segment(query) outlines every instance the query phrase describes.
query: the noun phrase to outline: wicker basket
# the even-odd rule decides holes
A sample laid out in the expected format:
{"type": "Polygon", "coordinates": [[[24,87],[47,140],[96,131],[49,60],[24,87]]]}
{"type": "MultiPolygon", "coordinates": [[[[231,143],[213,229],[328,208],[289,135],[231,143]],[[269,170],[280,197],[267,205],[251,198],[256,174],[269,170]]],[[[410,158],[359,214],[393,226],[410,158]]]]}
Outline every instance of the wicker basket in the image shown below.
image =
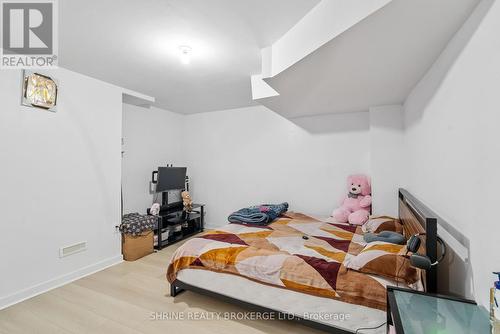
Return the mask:
{"type": "Polygon", "coordinates": [[[153,253],[154,232],[150,230],[151,231],[146,231],[138,235],[134,236],[130,234],[122,234],[122,252],[124,260],[129,261],[134,261],[152,253],[153,253]]]}

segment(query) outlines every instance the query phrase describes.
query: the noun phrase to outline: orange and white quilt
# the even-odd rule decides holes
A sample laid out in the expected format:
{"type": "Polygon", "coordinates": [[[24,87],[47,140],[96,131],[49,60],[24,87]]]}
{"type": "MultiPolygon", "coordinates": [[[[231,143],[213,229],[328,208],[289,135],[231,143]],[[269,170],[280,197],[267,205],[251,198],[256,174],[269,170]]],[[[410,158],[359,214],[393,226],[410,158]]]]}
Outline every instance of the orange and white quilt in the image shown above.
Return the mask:
{"type": "Polygon", "coordinates": [[[188,241],[176,250],[169,265],[167,275],[169,282],[173,282],[178,272],[186,268],[204,270],[237,275],[260,283],[318,296],[385,310],[386,306],[386,285],[392,283],[384,278],[348,270],[343,263],[361,252],[366,244],[360,227],[334,223],[298,213],[288,212],[267,226],[259,226],[231,224],[207,232],[188,241]]]}

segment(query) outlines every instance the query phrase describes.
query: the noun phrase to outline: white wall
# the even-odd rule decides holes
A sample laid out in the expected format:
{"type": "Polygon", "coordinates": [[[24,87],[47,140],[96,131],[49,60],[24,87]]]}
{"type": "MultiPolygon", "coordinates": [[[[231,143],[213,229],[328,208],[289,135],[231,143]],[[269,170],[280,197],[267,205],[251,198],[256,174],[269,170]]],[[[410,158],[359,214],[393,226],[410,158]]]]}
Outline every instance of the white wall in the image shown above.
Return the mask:
{"type": "Polygon", "coordinates": [[[267,77],[276,75],[308,55],[318,48],[350,28],[373,13],[389,3],[392,0],[323,0],[318,4],[299,21],[293,27],[271,46],[271,51],[267,54],[263,54],[263,58],[271,58],[271,69],[263,68],[262,76],[267,77]]]}
{"type": "Polygon", "coordinates": [[[188,138],[183,138],[184,120],[185,116],[153,107],[147,108],[123,104],[123,133],[124,143],[123,148],[125,152],[123,156],[122,167],[122,181],[124,205],[124,213],[134,212],[145,213],[147,208],[153,203],[153,196],[149,190],[149,183],[151,179],[151,173],[159,166],[165,166],[171,163],[178,166],[186,164],[183,157],[183,142],[188,138]]]}
{"type": "Polygon", "coordinates": [[[405,146],[408,153],[404,166],[408,173],[406,180],[408,189],[432,208],[470,240],[470,263],[464,267],[454,269],[449,278],[451,290],[473,296],[484,305],[488,305],[488,290],[494,279],[492,272],[500,270],[500,253],[498,213],[498,206],[500,183],[500,137],[499,133],[500,115],[500,40],[497,35],[500,30],[500,2],[485,0],[479,6],[466,24],[450,43],[439,59],[410,95],[405,104],[405,146]],[[473,278],[473,287],[469,286],[473,278]]]}
{"type": "Polygon", "coordinates": [[[120,150],[122,99],[121,91],[118,87],[63,69],[44,72],[58,79],[60,88],[58,111],[54,113],[20,106],[21,86],[21,72],[12,70],[0,70],[0,205],[2,216],[0,240],[0,308],[80,276],[121,261],[120,238],[113,227],[120,223],[120,150]],[[61,259],[58,255],[59,247],[82,241],[88,241],[87,251],[61,259]]]}
{"type": "Polygon", "coordinates": [[[372,184],[372,213],[375,215],[390,215],[394,217],[398,217],[398,189],[403,185],[403,170],[401,166],[404,151],[403,146],[403,132],[404,126],[403,113],[403,109],[401,105],[389,105],[370,108],[370,153],[372,184]]]}
{"type": "Polygon", "coordinates": [[[192,184],[192,194],[195,201],[207,203],[207,224],[212,227],[226,224],[228,214],[235,210],[249,205],[270,202],[275,203],[288,201],[292,210],[329,215],[345,194],[345,184],[347,175],[354,172],[369,173],[369,134],[368,113],[337,115],[322,117],[311,117],[292,121],[285,119],[262,106],[190,115],[186,119],[189,138],[186,148],[188,163],[188,169],[192,184]]]}

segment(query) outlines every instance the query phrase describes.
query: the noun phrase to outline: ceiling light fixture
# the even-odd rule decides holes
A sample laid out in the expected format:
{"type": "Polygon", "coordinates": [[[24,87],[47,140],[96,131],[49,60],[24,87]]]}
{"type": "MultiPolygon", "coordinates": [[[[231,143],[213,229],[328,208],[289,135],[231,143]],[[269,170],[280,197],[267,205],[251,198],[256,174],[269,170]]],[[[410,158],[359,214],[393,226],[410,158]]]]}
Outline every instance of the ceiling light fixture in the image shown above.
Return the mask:
{"type": "Polygon", "coordinates": [[[190,63],[191,59],[192,52],[192,48],[189,46],[185,45],[181,45],[180,47],[179,45],[180,55],[180,59],[182,63],[186,65],[190,63]]]}

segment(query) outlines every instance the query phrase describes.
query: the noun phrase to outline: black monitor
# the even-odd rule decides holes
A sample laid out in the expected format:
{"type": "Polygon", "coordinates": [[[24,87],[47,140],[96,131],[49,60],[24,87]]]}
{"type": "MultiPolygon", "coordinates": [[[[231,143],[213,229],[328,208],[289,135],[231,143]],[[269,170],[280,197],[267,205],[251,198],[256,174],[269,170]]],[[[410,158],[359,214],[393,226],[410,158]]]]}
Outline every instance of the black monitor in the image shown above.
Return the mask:
{"type": "Polygon", "coordinates": [[[187,167],[158,167],[158,176],[156,188],[156,192],[163,192],[171,190],[179,190],[185,188],[185,183],[187,167]]]}

